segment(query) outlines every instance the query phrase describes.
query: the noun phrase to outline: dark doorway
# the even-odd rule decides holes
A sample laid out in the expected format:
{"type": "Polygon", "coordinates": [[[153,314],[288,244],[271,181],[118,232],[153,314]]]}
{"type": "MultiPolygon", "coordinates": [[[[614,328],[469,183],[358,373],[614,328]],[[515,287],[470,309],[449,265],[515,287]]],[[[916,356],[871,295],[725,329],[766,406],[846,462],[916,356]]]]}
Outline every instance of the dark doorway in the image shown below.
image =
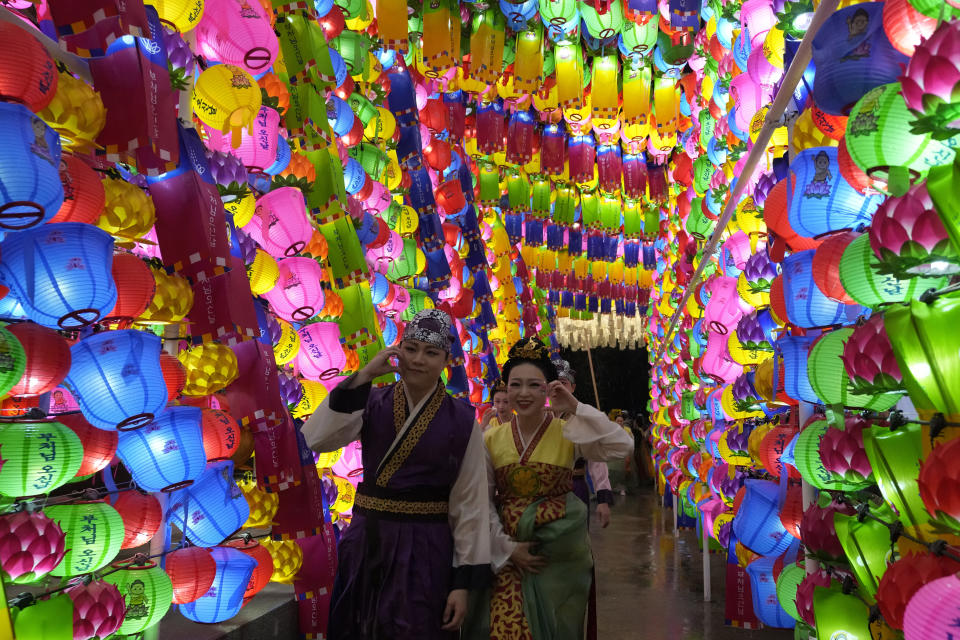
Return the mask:
{"type": "Polygon", "coordinates": [[[576,372],[577,382],[576,396],[581,401],[598,407],[605,412],[618,408],[625,410],[634,415],[644,410],[649,398],[648,375],[648,358],[646,350],[622,350],[614,348],[598,348],[591,351],[599,398],[599,404],[594,394],[587,352],[562,349],[561,356],[568,361],[576,372]]]}

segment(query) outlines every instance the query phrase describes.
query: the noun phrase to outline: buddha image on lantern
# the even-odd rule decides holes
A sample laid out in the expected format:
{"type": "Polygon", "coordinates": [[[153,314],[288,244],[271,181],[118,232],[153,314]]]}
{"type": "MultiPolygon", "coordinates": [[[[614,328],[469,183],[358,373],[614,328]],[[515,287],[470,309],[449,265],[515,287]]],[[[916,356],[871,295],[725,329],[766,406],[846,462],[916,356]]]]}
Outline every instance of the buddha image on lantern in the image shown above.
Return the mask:
{"type": "MultiPolygon", "coordinates": [[[[69,407],[66,401],[63,390],[57,389],[52,394],[51,411],[58,413],[67,411],[69,407]]],[[[2,365],[0,365],[0,370],[2,370],[2,365]]]]}
{"type": "Polygon", "coordinates": [[[48,129],[45,123],[41,119],[34,117],[32,121],[32,128],[34,136],[34,140],[30,147],[32,153],[42,158],[54,166],[57,166],[53,159],[51,150],[47,141],[46,136],[48,129]]]}
{"type": "Polygon", "coordinates": [[[855,137],[872,134],[878,130],[879,117],[880,99],[884,91],[884,86],[878,86],[865,95],[858,104],[858,108],[857,115],[848,124],[847,135],[855,137]]]}
{"type": "Polygon", "coordinates": [[[830,157],[826,152],[821,150],[813,159],[815,171],[814,175],[811,181],[805,188],[804,193],[804,197],[809,198],[818,198],[829,197],[832,189],[831,184],[833,177],[830,168],[830,157]]]}
{"type": "Polygon", "coordinates": [[[250,18],[255,19],[260,17],[256,10],[251,7],[247,0],[237,0],[238,4],[240,4],[240,17],[245,18],[250,18]]]}
{"type": "Polygon", "coordinates": [[[125,620],[133,620],[145,618],[149,616],[149,601],[145,594],[145,585],[143,581],[139,580],[135,580],[129,584],[126,600],[126,609],[125,620]]]}
{"type": "MultiPolygon", "coordinates": [[[[854,14],[847,19],[848,35],[847,41],[852,44],[856,40],[866,35],[869,24],[869,15],[864,9],[858,9],[854,14]]],[[[849,60],[857,60],[865,57],[869,57],[871,52],[871,43],[868,38],[859,43],[850,53],[840,59],[844,61],[849,60]]]]}
{"type": "Polygon", "coordinates": [[[236,67],[236,71],[232,74],[230,82],[231,86],[236,89],[244,89],[252,87],[248,76],[240,69],[236,67]]]}

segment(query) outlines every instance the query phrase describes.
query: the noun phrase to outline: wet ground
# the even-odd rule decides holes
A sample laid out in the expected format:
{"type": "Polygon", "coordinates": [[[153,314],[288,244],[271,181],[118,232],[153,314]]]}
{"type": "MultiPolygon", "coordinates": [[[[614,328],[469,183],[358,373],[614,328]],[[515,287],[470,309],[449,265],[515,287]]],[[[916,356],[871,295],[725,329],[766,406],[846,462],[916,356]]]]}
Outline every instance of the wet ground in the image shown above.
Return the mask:
{"type": "Polygon", "coordinates": [[[773,629],[750,630],[724,626],[724,558],[716,554],[710,555],[712,598],[710,602],[703,602],[703,565],[695,531],[685,530],[674,533],[672,512],[659,506],[659,497],[650,488],[625,497],[617,496],[610,527],[600,530],[595,521],[591,526],[597,569],[599,638],[622,640],[788,640],[793,637],[792,631],[773,629]]]}

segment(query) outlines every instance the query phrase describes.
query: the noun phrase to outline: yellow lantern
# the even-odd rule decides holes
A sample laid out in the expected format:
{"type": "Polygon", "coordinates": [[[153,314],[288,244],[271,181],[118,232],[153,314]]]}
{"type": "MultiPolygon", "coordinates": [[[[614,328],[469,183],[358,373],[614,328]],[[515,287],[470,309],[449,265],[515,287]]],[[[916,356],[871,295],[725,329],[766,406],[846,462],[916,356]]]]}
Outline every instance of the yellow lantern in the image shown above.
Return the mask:
{"type": "Polygon", "coordinates": [[[160,268],[151,268],[155,282],[155,292],[150,304],[137,321],[148,324],[167,324],[180,322],[190,311],[193,305],[194,296],[193,289],[188,280],[176,274],[167,274],[160,268]]]}
{"type": "Polygon", "coordinates": [[[769,291],[753,291],[748,283],[745,272],[741,272],[737,280],[737,291],[741,298],[751,306],[755,308],[759,308],[769,306],[770,302],[769,291]]]}
{"type": "Polygon", "coordinates": [[[343,513],[352,509],[354,503],[356,491],[352,484],[345,478],[338,476],[334,476],[334,481],[337,488],[337,499],[330,509],[339,513],[343,513]]]}
{"type": "Polygon", "coordinates": [[[300,336],[296,329],[288,322],[280,318],[276,318],[281,328],[281,334],[273,348],[276,365],[284,365],[290,362],[296,357],[299,352],[300,346],[300,336]]]}
{"type": "Polygon", "coordinates": [[[812,119],[812,109],[806,109],[797,119],[794,125],[793,150],[794,155],[808,148],[823,147],[838,147],[839,141],[832,138],[822,132],[814,123],[812,119]]]}
{"type": "Polygon", "coordinates": [[[222,64],[209,67],[200,74],[195,83],[192,99],[193,109],[200,121],[224,133],[232,132],[232,145],[239,148],[242,130],[247,127],[249,135],[253,135],[253,123],[262,103],[260,88],[254,79],[245,69],[229,64],[222,64]]]}
{"type": "Polygon", "coordinates": [[[255,257],[252,263],[247,266],[247,274],[252,293],[256,295],[261,295],[273,289],[276,284],[279,277],[279,269],[275,259],[260,248],[256,249],[255,257]]]}
{"type": "Polygon", "coordinates": [[[392,139],[396,131],[396,119],[390,111],[382,107],[376,107],[376,114],[368,121],[364,131],[364,136],[368,140],[378,144],[383,144],[392,139]]]}
{"type": "Polygon", "coordinates": [[[343,448],[341,448],[331,452],[319,453],[316,465],[319,471],[331,468],[334,466],[343,454],[343,448]]]}
{"type": "Polygon", "coordinates": [[[234,351],[227,346],[214,342],[207,342],[181,351],[177,356],[186,371],[186,380],[182,394],[188,396],[206,396],[221,390],[230,384],[238,375],[238,362],[234,351]]]}
{"type": "Polygon", "coordinates": [[[190,31],[199,23],[204,13],[205,4],[204,0],[145,0],[144,4],[152,6],[156,9],[161,21],[173,25],[181,34],[190,31]]]}
{"type": "Polygon", "coordinates": [[[247,502],[249,509],[249,517],[242,527],[247,528],[263,528],[270,527],[279,504],[279,495],[275,493],[270,493],[260,490],[255,480],[251,477],[245,477],[237,481],[237,485],[241,490],[247,502]]]}
{"type": "Polygon", "coordinates": [[[741,344],[735,332],[730,332],[728,343],[728,350],[731,357],[735,362],[744,366],[754,366],[772,357],[773,353],[768,351],[745,349],[741,344]]]}
{"type": "Polygon", "coordinates": [[[156,213],[152,199],[140,188],[122,180],[107,179],[103,183],[105,198],[104,209],[95,224],[112,235],[128,242],[136,240],[147,234],[154,225],[156,213]]]}
{"type": "Polygon", "coordinates": [[[279,541],[263,538],[259,541],[269,552],[272,559],[274,569],[270,581],[285,584],[291,584],[297,577],[303,562],[303,553],[301,547],[293,540],[285,540],[279,541]]]}
{"type": "Polygon", "coordinates": [[[60,72],[56,92],[51,102],[37,115],[60,135],[63,150],[78,152],[85,152],[94,146],[94,141],[105,125],[106,111],[99,94],[90,85],[67,72],[60,72]]]}
{"type": "Polygon", "coordinates": [[[303,390],[303,394],[301,400],[291,411],[291,415],[295,418],[305,418],[313,414],[327,396],[327,391],[324,385],[316,381],[301,378],[300,383],[303,390]]]}
{"type": "Polygon", "coordinates": [[[255,212],[256,198],[249,190],[244,197],[234,199],[224,203],[225,210],[232,215],[235,228],[241,228],[247,225],[252,219],[255,212]]]}

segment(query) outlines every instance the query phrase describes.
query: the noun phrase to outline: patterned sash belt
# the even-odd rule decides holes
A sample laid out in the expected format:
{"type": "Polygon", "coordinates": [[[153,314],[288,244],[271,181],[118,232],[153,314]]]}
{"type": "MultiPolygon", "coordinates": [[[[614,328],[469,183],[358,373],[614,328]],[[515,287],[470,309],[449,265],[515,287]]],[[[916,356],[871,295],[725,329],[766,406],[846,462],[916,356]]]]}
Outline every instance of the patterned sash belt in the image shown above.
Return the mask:
{"type": "Polygon", "coordinates": [[[422,486],[399,490],[361,483],[359,484],[355,501],[355,510],[366,515],[378,517],[385,520],[447,522],[449,509],[449,487],[440,487],[422,486]]]}

